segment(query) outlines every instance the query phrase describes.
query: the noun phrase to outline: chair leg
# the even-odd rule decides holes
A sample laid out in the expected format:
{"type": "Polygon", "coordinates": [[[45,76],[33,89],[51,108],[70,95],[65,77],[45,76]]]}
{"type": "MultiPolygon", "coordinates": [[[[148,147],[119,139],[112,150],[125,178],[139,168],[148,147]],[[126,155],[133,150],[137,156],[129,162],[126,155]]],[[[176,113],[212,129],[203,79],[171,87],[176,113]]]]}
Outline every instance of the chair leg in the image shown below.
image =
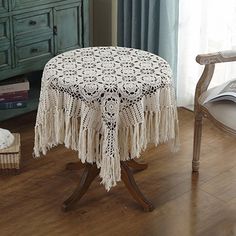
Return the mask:
{"type": "Polygon", "coordinates": [[[199,114],[195,116],[194,131],[194,137],[193,152],[192,169],[193,172],[198,172],[199,168],[199,167],[200,161],[199,163],[200,155],[201,138],[202,134],[202,119],[203,119],[202,115],[199,115],[199,114]]]}

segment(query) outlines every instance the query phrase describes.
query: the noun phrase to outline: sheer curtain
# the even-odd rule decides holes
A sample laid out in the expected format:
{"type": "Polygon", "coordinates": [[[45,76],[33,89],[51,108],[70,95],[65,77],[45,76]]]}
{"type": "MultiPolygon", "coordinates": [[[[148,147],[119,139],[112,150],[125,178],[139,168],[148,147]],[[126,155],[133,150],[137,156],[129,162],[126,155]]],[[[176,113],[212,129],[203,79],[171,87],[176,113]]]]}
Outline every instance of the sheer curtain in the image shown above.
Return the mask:
{"type": "MultiPolygon", "coordinates": [[[[213,0],[179,0],[179,21],[178,44],[178,58],[177,97],[178,105],[190,107],[193,105],[193,101],[196,84],[204,67],[196,63],[195,58],[197,54],[213,52],[224,50],[236,49],[236,1],[234,0],[217,1],[213,0]]],[[[212,81],[211,86],[216,86],[231,78],[236,78],[236,63],[225,63],[227,65],[217,64],[215,74],[212,81]]]]}

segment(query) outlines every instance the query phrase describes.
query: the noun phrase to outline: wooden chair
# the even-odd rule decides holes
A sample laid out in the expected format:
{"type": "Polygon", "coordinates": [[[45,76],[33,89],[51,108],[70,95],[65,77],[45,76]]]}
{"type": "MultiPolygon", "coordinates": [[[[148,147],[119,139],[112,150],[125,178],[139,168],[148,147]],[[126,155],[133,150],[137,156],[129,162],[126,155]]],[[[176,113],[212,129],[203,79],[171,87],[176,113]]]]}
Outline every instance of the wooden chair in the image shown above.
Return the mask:
{"type": "Polygon", "coordinates": [[[229,101],[225,101],[211,102],[203,103],[206,97],[216,88],[208,89],[210,83],[213,75],[216,63],[220,63],[236,61],[236,51],[228,50],[230,51],[225,51],[214,53],[199,55],[196,57],[196,61],[200,64],[205,66],[204,70],[197,84],[195,92],[194,111],[195,118],[194,131],[193,157],[192,165],[192,169],[194,172],[198,172],[199,168],[200,147],[201,141],[202,127],[203,117],[207,118],[212,122],[219,128],[224,131],[230,133],[228,134],[236,135],[236,103],[229,101]]]}

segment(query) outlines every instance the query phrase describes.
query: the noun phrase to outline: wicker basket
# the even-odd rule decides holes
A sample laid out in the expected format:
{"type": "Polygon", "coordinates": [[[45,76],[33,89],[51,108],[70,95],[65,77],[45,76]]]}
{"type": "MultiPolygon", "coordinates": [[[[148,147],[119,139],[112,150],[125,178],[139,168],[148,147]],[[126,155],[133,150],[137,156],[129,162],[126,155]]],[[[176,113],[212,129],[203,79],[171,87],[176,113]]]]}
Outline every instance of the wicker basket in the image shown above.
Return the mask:
{"type": "Polygon", "coordinates": [[[18,174],[20,171],[20,160],[21,156],[20,147],[20,134],[18,133],[13,133],[15,139],[14,140],[13,144],[9,147],[4,149],[0,149],[0,173],[3,174],[18,174]]]}

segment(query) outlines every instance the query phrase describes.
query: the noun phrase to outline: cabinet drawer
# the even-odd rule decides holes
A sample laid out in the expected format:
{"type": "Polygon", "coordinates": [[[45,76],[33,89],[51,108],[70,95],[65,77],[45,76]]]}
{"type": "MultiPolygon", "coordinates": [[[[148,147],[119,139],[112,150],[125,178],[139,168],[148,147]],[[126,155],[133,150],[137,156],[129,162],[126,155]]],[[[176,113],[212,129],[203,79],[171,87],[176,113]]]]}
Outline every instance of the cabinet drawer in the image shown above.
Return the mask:
{"type": "Polygon", "coordinates": [[[51,35],[49,39],[49,37],[43,39],[42,37],[36,41],[34,41],[18,42],[15,47],[16,60],[16,64],[17,64],[25,62],[34,61],[34,62],[41,59],[41,58],[48,57],[52,57],[53,55],[53,40],[51,35]]]}
{"type": "Polygon", "coordinates": [[[12,8],[15,10],[21,9],[25,9],[27,7],[32,7],[39,6],[43,4],[50,4],[56,2],[65,1],[63,0],[36,0],[38,1],[34,0],[35,1],[31,0],[11,0],[12,2],[12,8]]]}
{"type": "Polygon", "coordinates": [[[0,0],[0,13],[7,12],[8,10],[8,1],[6,0],[0,0]]]}
{"type": "Polygon", "coordinates": [[[5,17],[6,18],[0,18],[0,45],[4,43],[5,42],[9,42],[10,40],[10,31],[9,22],[9,18],[5,17]]]}
{"type": "Polygon", "coordinates": [[[1,44],[0,51],[0,70],[10,68],[11,64],[11,57],[10,44],[4,46],[2,45],[1,44]]]}
{"type": "Polygon", "coordinates": [[[15,37],[26,34],[31,34],[35,35],[35,33],[41,34],[47,32],[52,32],[52,23],[53,25],[52,18],[52,11],[49,9],[45,9],[47,10],[36,11],[25,14],[17,15],[13,17],[14,33],[15,37]]]}

